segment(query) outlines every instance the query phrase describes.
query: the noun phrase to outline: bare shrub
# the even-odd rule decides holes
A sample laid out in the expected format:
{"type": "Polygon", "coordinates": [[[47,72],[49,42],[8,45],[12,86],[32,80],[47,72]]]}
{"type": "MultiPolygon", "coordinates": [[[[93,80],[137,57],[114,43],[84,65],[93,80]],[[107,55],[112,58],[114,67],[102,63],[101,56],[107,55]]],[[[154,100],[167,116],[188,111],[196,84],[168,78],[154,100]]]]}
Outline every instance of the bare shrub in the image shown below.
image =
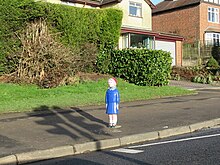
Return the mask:
{"type": "Polygon", "coordinates": [[[96,61],[97,57],[97,45],[93,43],[86,43],[82,45],[81,46],[79,52],[80,50],[80,63],[79,61],[77,65],[78,67],[80,72],[90,72],[90,73],[94,71],[96,61]]]}
{"type": "Polygon", "coordinates": [[[64,80],[73,75],[77,72],[77,62],[81,60],[78,52],[76,49],[75,51],[71,50],[55,40],[56,35],[50,35],[49,31],[45,21],[41,20],[38,20],[27,25],[27,27],[24,32],[19,35],[19,39],[21,40],[22,46],[22,51],[13,58],[18,58],[18,61],[15,79],[18,81],[29,83],[33,83],[37,84],[42,87],[54,87],[60,85],[61,82],[64,83],[64,80]]]}

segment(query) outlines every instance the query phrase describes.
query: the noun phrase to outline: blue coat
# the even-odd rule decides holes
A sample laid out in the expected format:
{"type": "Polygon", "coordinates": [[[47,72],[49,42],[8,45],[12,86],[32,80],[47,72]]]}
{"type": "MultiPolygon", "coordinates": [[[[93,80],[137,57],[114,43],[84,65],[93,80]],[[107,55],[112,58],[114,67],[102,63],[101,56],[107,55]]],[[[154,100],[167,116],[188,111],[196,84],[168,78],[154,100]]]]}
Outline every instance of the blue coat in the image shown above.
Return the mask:
{"type": "Polygon", "coordinates": [[[120,97],[118,89],[116,88],[113,89],[109,88],[106,92],[106,114],[118,114],[119,103],[120,101],[120,97]]]}

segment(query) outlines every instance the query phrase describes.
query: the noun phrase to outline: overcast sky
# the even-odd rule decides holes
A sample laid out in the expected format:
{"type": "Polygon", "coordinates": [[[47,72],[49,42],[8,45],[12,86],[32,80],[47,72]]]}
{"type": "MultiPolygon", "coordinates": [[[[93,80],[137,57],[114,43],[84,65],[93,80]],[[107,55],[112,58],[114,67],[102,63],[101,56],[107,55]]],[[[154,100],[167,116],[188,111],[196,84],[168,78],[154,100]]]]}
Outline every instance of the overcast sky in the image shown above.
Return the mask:
{"type": "Polygon", "coordinates": [[[164,1],[162,0],[151,0],[151,1],[154,5],[159,4],[157,3],[164,1]]]}

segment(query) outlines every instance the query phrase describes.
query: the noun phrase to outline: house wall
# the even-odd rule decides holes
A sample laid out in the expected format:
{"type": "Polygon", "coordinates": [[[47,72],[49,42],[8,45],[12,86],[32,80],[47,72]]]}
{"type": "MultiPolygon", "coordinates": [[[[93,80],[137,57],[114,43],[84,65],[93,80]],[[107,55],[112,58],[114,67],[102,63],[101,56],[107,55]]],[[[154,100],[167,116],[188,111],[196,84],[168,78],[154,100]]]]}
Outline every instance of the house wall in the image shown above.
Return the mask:
{"type": "Polygon", "coordinates": [[[119,49],[123,49],[123,45],[122,47],[123,44],[122,37],[122,36],[119,37],[118,48],[119,49]]]}
{"type": "MultiPolygon", "coordinates": [[[[100,8],[98,7],[93,7],[89,5],[76,3],[71,3],[71,6],[83,8],[100,8]]],[[[43,1],[57,4],[63,4],[65,3],[60,1],[62,0],[40,0],[43,1]]],[[[67,5],[68,5],[68,3],[66,3],[67,5]]],[[[70,4],[69,2],[69,6],[70,4]]]]}
{"type": "Polygon", "coordinates": [[[121,9],[123,12],[122,27],[128,27],[133,28],[131,27],[138,29],[136,28],[147,30],[152,30],[152,10],[150,6],[143,0],[130,0],[133,2],[141,3],[142,5],[142,17],[137,17],[129,16],[129,0],[122,0],[120,3],[107,5],[103,6],[103,8],[111,7],[121,9]]]}
{"type": "Polygon", "coordinates": [[[183,50],[182,45],[182,41],[176,41],[176,66],[182,66],[182,48],[183,50]]]}
{"type": "Polygon", "coordinates": [[[185,38],[185,42],[193,42],[196,40],[200,39],[199,22],[199,16],[200,10],[199,6],[193,6],[195,7],[185,8],[186,9],[172,11],[161,14],[153,14],[152,19],[152,27],[153,31],[164,32],[171,33],[175,33],[184,37],[185,38]]]}
{"type": "Polygon", "coordinates": [[[213,27],[219,29],[220,29],[220,23],[214,23],[208,22],[208,7],[218,8],[220,12],[220,7],[219,5],[215,5],[210,3],[202,3],[200,6],[200,37],[202,41],[204,41],[205,29],[206,31],[207,27],[213,27]]]}

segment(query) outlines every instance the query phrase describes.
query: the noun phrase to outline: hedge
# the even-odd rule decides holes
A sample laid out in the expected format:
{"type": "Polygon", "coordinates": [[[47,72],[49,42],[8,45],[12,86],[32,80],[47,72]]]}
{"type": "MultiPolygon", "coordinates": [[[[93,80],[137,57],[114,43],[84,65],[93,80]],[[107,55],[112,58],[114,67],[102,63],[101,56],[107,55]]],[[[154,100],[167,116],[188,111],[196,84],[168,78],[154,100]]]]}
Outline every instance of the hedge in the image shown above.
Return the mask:
{"type": "Polygon", "coordinates": [[[16,54],[21,49],[21,43],[19,39],[19,35],[21,31],[25,28],[28,23],[40,18],[46,20],[48,25],[50,29],[53,34],[59,34],[59,41],[67,46],[72,48],[77,47],[85,43],[92,43],[97,44],[99,50],[102,50],[108,47],[114,47],[117,45],[120,33],[121,24],[122,16],[122,11],[117,9],[95,9],[79,8],[71,6],[63,5],[41,2],[36,2],[33,0],[0,0],[0,69],[0,74],[13,72],[14,67],[12,66],[18,61],[12,61],[14,60],[9,58],[11,54],[16,54]]]}
{"type": "Polygon", "coordinates": [[[137,49],[126,49],[122,50],[115,50],[111,52],[111,59],[109,65],[108,64],[109,69],[109,73],[126,80],[137,85],[148,86],[160,86],[167,85],[169,81],[168,80],[170,76],[172,60],[170,52],[159,50],[137,49]]]}

